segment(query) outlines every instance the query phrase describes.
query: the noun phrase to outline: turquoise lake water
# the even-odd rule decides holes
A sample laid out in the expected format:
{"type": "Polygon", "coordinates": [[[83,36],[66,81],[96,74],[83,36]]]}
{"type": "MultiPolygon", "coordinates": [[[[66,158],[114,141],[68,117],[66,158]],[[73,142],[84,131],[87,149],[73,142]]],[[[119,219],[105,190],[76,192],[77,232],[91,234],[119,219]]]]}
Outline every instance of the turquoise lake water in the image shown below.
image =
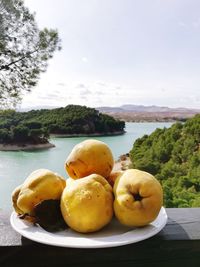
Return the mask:
{"type": "MultiPolygon", "coordinates": [[[[49,141],[54,144],[55,144],[55,148],[48,149],[36,151],[20,151],[10,152],[0,151],[0,209],[11,209],[11,194],[14,188],[23,182],[28,175],[33,171],[40,168],[46,168],[58,173],[67,179],[67,175],[64,169],[64,163],[68,155],[74,146],[78,143],[88,138],[86,137],[78,137],[74,138],[53,138],[49,141]]],[[[145,134],[149,134],[157,128],[170,127],[173,123],[126,123],[126,134],[118,136],[114,136],[94,137],[97,139],[107,143],[112,150],[113,154],[116,160],[122,154],[124,154],[130,151],[134,142],[137,138],[141,137],[145,134]]]]}

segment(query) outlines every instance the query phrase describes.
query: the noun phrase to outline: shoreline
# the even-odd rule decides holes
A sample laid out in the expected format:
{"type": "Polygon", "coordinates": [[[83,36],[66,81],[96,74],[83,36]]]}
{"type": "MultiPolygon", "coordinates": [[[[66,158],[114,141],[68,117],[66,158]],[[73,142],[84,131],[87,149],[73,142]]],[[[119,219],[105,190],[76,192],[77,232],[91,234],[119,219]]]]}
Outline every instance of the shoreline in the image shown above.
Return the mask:
{"type": "Polygon", "coordinates": [[[106,136],[113,136],[122,135],[126,133],[126,131],[117,131],[113,132],[101,133],[97,133],[83,134],[85,133],[79,134],[50,134],[50,138],[64,138],[79,137],[91,137],[106,136]]]}
{"type": "MultiPolygon", "coordinates": [[[[49,142],[48,143],[34,144],[0,144],[0,151],[20,151],[35,150],[46,149],[50,148],[55,147],[55,145],[49,142]]],[[[102,134],[103,133],[85,134],[52,134],[50,135],[50,139],[53,138],[60,138],[85,137],[105,136],[113,136],[122,135],[126,133],[125,131],[119,131],[115,132],[111,132],[102,134]]]]}
{"type": "Polygon", "coordinates": [[[46,143],[42,144],[22,144],[24,145],[16,144],[0,144],[0,151],[14,151],[31,150],[35,150],[46,149],[50,148],[55,147],[55,145],[51,143],[46,143]]]}

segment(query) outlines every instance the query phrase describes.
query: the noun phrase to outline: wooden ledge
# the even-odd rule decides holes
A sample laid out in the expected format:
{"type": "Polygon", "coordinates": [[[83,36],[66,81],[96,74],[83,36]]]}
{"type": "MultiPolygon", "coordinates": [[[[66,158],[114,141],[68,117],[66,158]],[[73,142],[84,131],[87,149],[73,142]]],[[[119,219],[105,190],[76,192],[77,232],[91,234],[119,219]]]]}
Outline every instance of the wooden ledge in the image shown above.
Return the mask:
{"type": "Polygon", "coordinates": [[[54,267],[61,266],[65,267],[76,266],[102,266],[104,267],[109,266],[124,267],[129,266],[133,267],[138,266],[157,266],[161,267],[166,266],[170,267],[173,266],[192,266],[196,267],[200,266],[200,208],[166,208],[168,216],[168,223],[162,231],[152,238],[133,244],[114,248],[94,249],[84,249],[62,248],[40,244],[29,240],[21,236],[12,229],[9,222],[10,212],[4,212],[0,211],[0,266],[3,267],[9,266],[14,267],[32,266],[43,267],[54,267]]]}

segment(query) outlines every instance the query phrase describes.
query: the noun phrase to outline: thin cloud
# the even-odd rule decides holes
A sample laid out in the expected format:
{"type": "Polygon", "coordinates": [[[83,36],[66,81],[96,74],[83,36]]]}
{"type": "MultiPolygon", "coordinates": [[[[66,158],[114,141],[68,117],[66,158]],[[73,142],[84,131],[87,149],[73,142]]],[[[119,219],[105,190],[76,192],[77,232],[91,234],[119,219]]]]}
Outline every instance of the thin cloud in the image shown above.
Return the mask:
{"type": "Polygon", "coordinates": [[[79,84],[74,87],[77,88],[86,88],[86,85],[82,84],[84,83],[79,83],[79,84]]]}
{"type": "Polygon", "coordinates": [[[104,92],[100,91],[96,91],[95,94],[100,95],[104,95],[104,92]]]}
{"type": "Polygon", "coordinates": [[[47,95],[42,95],[38,96],[38,99],[41,99],[46,101],[49,100],[47,101],[52,100],[60,100],[62,97],[60,95],[54,94],[45,94],[47,95]]]}
{"type": "Polygon", "coordinates": [[[85,89],[85,90],[80,91],[80,95],[83,96],[87,95],[91,95],[92,93],[89,89],[85,89]]]}
{"type": "Polygon", "coordinates": [[[88,99],[85,95],[81,95],[81,99],[87,101],[88,101],[88,99]]]}
{"type": "Polygon", "coordinates": [[[100,86],[105,87],[106,85],[106,83],[104,82],[97,82],[96,84],[100,86]]]}
{"type": "Polygon", "coordinates": [[[48,93],[46,96],[50,98],[52,98],[59,97],[60,99],[60,95],[59,95],[55,93],[48,93]]]}
{"type": "Polygon", "coordinates": [[[59,86],[63,86],[61,87],[66,86],[66,84],[61,82],[56,84],[59,86]]]}

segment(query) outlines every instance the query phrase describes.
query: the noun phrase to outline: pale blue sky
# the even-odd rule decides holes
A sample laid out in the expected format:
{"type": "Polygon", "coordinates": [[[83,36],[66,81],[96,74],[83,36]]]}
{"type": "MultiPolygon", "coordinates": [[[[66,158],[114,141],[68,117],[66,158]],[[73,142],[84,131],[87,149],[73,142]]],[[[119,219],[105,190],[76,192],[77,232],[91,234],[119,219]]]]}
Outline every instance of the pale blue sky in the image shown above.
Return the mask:
{"type": "Polygon", "coordinates": [[[36,20],[40,28],[47,27],[58,29],[62,42],[62,50],[56,53],[54,57],[50,62],[46,73],[42,74],[38,86],[29,94],[24,97],[22,107],[37,106],[64,106],[68,104],[78,104],[92,106],[118,106],[124,104],[158,105],[162,106],[200,108],[200,0],[83,0],[25,0],[25,4],[32,11],[36,11],[36,20]]]}

